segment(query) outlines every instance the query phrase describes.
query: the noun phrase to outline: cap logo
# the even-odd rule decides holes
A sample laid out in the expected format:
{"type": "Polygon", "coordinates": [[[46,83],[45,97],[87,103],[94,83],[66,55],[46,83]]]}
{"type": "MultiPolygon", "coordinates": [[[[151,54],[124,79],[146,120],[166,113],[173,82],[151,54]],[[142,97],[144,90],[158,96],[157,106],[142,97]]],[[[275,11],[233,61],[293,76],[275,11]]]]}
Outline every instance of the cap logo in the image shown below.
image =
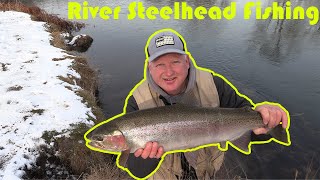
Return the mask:
{"type": "Polygon", "coordinates": [[[165,45],[172,45],[176,44],[174,42],[174,37],[172,36],[164,35],[166,36],[162,36],[158,38],[155,40],[156,46],[157,48],[165,45]]]}

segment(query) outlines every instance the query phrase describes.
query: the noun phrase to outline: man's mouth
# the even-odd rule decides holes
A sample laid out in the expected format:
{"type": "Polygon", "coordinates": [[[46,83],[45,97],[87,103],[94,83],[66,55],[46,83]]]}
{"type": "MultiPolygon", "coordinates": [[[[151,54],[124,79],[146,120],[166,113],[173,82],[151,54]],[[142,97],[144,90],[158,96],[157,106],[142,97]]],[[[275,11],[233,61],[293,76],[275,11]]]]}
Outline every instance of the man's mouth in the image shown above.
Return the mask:
{"type": "Polygon", "coordinates": [[[169,82],[171,82],[175,80],[177,78],[175,77],[171,78],[164,78],[163,77],[164,81],[169,82]]]}

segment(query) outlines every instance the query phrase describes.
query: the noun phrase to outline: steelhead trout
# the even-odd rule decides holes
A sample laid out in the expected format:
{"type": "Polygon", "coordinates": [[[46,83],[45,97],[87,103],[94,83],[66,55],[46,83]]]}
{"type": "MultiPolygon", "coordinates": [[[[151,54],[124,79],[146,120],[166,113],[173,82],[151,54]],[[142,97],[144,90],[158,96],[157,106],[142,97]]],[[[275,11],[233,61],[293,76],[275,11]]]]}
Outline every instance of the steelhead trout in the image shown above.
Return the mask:
{"type": "MultiPolygon", "coordinates": [[[[97,127],[86,136],[90,141],[89,146],[100,149],[114,152],[129,151],[133,153],[139,148],[144,148],[145,144],[150,141],[156,141],[163,146],[165,151],[191,149],[203,145],[216,143],[220,143],[221,147],[225,147],[225,142],[229,141],[238,148],[244,151],[248,151],[250,140],[251,130],[265,126],[259,113],[248,108],[235,108],[237,109],[223,108],[193,107],[182,105],[172,105],[142,110],[128,113],[120,117],[97,127]]],[[[284,143],[288,143],[288,139],[286,131],[279,125],[273,129],[271,134],[276,139],[284,143]]]]}

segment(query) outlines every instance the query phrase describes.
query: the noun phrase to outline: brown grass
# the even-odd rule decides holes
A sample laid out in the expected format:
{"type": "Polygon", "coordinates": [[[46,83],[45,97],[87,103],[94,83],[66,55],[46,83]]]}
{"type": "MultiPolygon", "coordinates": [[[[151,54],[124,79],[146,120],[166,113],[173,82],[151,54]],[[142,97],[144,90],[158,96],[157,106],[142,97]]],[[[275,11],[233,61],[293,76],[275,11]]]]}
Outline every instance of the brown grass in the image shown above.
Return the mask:
{"type": "MultiPolygon", "coordinates": [[[[316,158],[316,162],[317,161],[317,157],[314,153],[311,159],[306,168],[306,175],[305,179],[319,179],[320,177],[320,175],[318,174],[320,170],[320,166],[314,165],[316,163],[314,162],[316,158]]],[[[295,174],[295,180],[298,174],[298,170],[295,174]]]]}
{"type": "MultiPolygon", "coordinates": [[[[75,70],[79,73],[81,77],[80,79],[73,76],[64,77],[60,76],[59,75],[59,79],[72,85],[76,84],[82,88],[81,90],[75,91],[77,95],[83,98],[83,103],[85,103],[88,107],[92,108],[92,111],[96,118],[90,120],[94,120],[95,123],[98,123],[106,119],[101,109],[98,105],[97,92],[98,94],[98,86],[97,75],[95,71],[90,68],[85,57],[77,57],[69,56],[65,58],[74,59],[72,67],[75,70]]],[[[63,59],[58,59],[61,60],[63,59]]]]}
{"type": "MultiPolygon", "coordinates": [[[[90,128],[84,124],[75,124],[69,138],[64,137],[56,140],[55,143],[59,152],[59,158],[62,162],[62,163],[68,167],[69,171],[73,174],[82,176],[91,177],[93,170],[99,167],[103,167],[112,164],[112,155],[102,153],[93,151],[87,148],[84,144],[83,139],[83,134],[90,128]]],[[[101,109],[98,105],[97,92],[98,94],[97,76],[96,72],[92,70],[89,66],[85,57],[73,56],[67,56],[66,58],[74,60],[72,66],[72,68],[80,74],[81,78],[77,78],[70,75],[66,77],[59,77],[59,79],[72,85],[76,84],[82,88],[81,90],[77,90],[76,93],[79,96],[83,98],[82,102],[92,109],[93,114],[97,117],[94,118],[89,116],[88,120],[92,120],[96,123],[100,122],[106,119],[101,109]]],[[[111,178],[110,173],[115,174],[120,178],[120,170],[116,170],[111,172],[110,171],[101,173],[111,178]]],[[[59,59],[54,59],[57,61],[64,60],[63,57],[59,59]]],[[[65,87],[72,90],[70,86],[65,87]]]]}
{"type": "Polygon", "coordinates": [[[83,57],[75,57],[74,59],[72,68],[78,72],[81,76],[81,80],[80,78],[77,82],[77,84],[85,90],[86,90],[92,93],[92,95],[95,95],[97,88],[97,76],[96,72],[92,70],[89,66],[87,62],[87,59],[83,57]]]}
{"type": "Polygon", "coordinates": [[[131,177],[125,172],[121,170],[115,165],[111,163],[106,163],[103,165],[101,164],[95,165],[91,168],[90,169],[91,174],[85,174],[84,179],[89,180],[97,180],[116,179],[134,179],[131,177]]]}
{"type": "Polygon", "coordinates": [[[40,145],[42,146],[37,147],[37,152],[39,152],[39,155],[36,160],[36,164],[31,164],[32,168],[30,169],[26,166],[22,168],[25,172],[25,173],[22,177],[22,179],[65,179],[70,178],[70,174],[68,173],[62,173],[68,171],[67,167],[63,164],[62,163],[60,159],[56,156],[54,148],[49,148],[49,147],[45,145],[40,145]]]}
{"type": "Polygon", "coordinates": [[[113,155],[96,152],[89,149],[82,143],[78,143],[80,142],[67,138],[60,138],[57,143],[59,152],[62,152],[60,158],[64,164],[68,164],[72,170],[74,174],[85,174],[85,179],[128,179],[131,177],[126,173],[121,170],[113,163],[115,158],[113,155]]]}
{"type": "MultiPolygon", "coordinates": [[[[4,157],[6,156],[0,156],[0,169],[2,169],[5,163],[5,162],[9,159],[4,157]]],[[[3,148],[2,146],[0,150],[4,149],[3,148]]]]}
{"type": "MultiPolygon", "coordinates": [[[[98,105],[98,100],[97,96],[98,90],[98,86],[97,75],[95,71],[90,68],[85,57],[80,57],[69,56],[64,58],[74,59],[72,67],[75,70],[79,73],[81,77],[80,79],[70,75],[66,77],[60,76],[58,78],[63,81],[68,83],[69,84],[74,85],[76,84],[82,88],[81,90],[77,90],[76,93],[79,96],[83,98],[82,102],[92,109],[93,114],[97,117],[95,118],[90,117],[90,120],[92,120],[96,123],[98,123],[106,119],[104,114],[101,109],[98,105]]],[[[65,86],[70,90],[72,90],[73,89],[69,86],[65,86]]],[[[59,58],[61,59],[55,59],[55,61],[59,60],[63,60],[63,58],[59,58]]]]}
{"type": "Polygon", "coordinates": [[[102,112],[101,108],[97,105],[96,98],[95,99],[93,95],[92,97],[92,92],[84,90],[80,90],[76,92],[77,94],[78,95],[83,98],[83,102],[89,107],[91,107],[93,113],[96,117],[97,118],[89,117],[89,119],[94,121],[95,124],[97,124],[105,120],[106,119],[103,112],[102,112]]]}
{"type": "MultiPolygon", "coordinates": [[[[89,128],[85,124],[79,125],[74,125],[74,129],[71,134],[69,138],[65,137],[57,138],[55,140],[55,145],[49,148],[46,146],[40,146],[40,155],[37,159],[36,166],[34,164],[34,168],[30,169],[24,168],[27,174],[23,177],[28,179],[31,178],[37,178],[41,179],[54,178],[65,179],[71,176],[78,178],[89,179],[130,179],[129,175],[118,168],[115,164],[115,156],[94,151],[88,149],[85,145],[82,137],[84,133],[89,128]],[[69,176],[59,174],[61,170],[66,170],[69,172],[69,176]],[[56,167],[60,166],[62,168],[59,171],[55,169],[49,168],[53,165],[56,167]],[[53,173],[48,174],[47,171],[51,171],[53,173]]],[[[46,143],[52,142],[52,138],[59,133],[55,132],[46,132],[46,137],[42,137],[49,141],[46,143]]]]}
{"type": "MultiPolygon", "coordinates": [[[[55,47],[57,47],[65,50],[69,50],[69,47],[64,43],[64,39],[60,36],[61,34],[62,33],[66,31],[63,31],[59,30],[59,29],[56,25],[52,25],[48,28],[49,30],[49,32],[51,32],[52,39],[50,40],[50,44],[54,46],[55,47]]],[[[57,61],[65,59],[66,58],[54,58],[54,61],[57,61]]]]}
{"type": "MultiPolygon", "coordinates": [[[[43,154],[37,160],[37,164],[42,165],[46,163],[42,162],[49,158],[48,157],[52,156],[59,161],[58,163],[65,167],[73,176],[82,176],[84,175],[89,176],[96,166],[100,167],[113,164],[114,158],[112,155],[96,152],[89,149],[85,146],[83,139],[83,134],[90,128],[85,124],[75,124],[77,125],[72,125],[74,130],[70,133],[70,137],[63,137],[55,139],[55,145],[50,149],[46,149],[46,152],[50,152],[49,155],[43,154]]],[[[51,142],[58,133],[53,131],[54,132],[46,132],[44,139],[46,139],[47,143],[51,142]]],[[[37,168],[33,168],[33,170],[28,172],[30,174],[41,174],[37,168]]],[[[48,178],[43,175],[41,176],[28,176],[28,178],[48,178]]],[[[114,173],[116,172],[110,172],[108,171],[103,174],[114,173]]]]}
{"type": "MultiPolygon", "coordinates": [[[[72,76],[73,77],[67,77],[59,76],[56,78],[60,79],[60,80],[65,82],[71,85],[75,85],[74,79],[76,78],[72,76]]],[[[73,90],[72,89],[70,86],[71,89],[69,90],[73,90]]]]}
{"type": "Polygon", "coordinates": [[[33,60],[29,60],[24,62],[22,63],[31,63],[35,61],[33,60]]]}

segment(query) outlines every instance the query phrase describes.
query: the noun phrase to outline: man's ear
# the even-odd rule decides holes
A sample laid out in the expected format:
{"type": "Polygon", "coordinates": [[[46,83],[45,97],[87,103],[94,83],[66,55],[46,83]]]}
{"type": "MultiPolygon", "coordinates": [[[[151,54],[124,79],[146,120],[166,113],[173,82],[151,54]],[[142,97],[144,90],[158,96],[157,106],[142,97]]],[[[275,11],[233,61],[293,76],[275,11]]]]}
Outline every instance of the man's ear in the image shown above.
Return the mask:
{"type": "Polygon", "coordinates": [[[190,58],[188,54],[184,55],[186,56],[185,59],[186,59],[186,63],[187,63],[189,67],[188,68],[190,67],[190,58]]]}

